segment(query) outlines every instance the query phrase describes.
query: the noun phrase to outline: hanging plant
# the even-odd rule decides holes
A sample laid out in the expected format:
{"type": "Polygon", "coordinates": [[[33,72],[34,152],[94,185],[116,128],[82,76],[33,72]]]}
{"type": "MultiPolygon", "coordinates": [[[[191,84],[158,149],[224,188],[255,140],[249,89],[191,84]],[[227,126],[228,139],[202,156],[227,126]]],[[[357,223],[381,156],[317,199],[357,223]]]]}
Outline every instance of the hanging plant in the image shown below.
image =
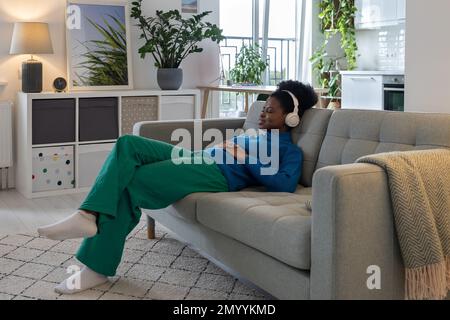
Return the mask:
{"type": "Polygon", "coordinates": [[[319,7],[319,18],[321,22],[321,30],[324,35],[324,40],[320,47],[315,51],[310,60],[313,65],[313,70],[316,75],[321,86],[329,89],[329,96],[336,97],[340,95],[340,80],[337,65],[340,61],[345,59],[348,71],[356,69],[357,47],[354,18],[357,10],[354,0],[321,0],[319,7]],[[341,36],[340,45],[345,55],[341,57],[334,57],[328,56],[326,49],[330,39],[339,34],[341,36]]]}
{"type": "Polygon", "coordinates": [[[354,0],[341,0],[337,2],[339,3],[337,25],[337,29],[341,36],[341,48],[344,50],[347,61],[347,68],[350,70],[354,70],[356,67],[357,49],[358,51],[356,40],[355,24],[354,20],[357,9],[354,0]]]}

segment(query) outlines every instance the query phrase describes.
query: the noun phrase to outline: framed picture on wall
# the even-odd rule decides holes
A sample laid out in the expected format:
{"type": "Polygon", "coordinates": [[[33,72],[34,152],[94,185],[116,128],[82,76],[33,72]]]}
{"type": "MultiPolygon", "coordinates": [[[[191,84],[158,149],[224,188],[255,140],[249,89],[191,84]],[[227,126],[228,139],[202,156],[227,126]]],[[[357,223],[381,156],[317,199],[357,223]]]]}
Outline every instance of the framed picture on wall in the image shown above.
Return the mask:
{"type": "Polygon", "coordinates": [[[66,25],[67,67],[69,90],[106,90],[133,89],[132,75],[129,14],[128,1],[124,0],[119,1],[83,0],[67,0],[66,25]]]}
{"type": "Polygon", "coordinates": [[[198,13],[198,1],[200,0],[181,0],[182,2],[182,13],[198,13]]]}

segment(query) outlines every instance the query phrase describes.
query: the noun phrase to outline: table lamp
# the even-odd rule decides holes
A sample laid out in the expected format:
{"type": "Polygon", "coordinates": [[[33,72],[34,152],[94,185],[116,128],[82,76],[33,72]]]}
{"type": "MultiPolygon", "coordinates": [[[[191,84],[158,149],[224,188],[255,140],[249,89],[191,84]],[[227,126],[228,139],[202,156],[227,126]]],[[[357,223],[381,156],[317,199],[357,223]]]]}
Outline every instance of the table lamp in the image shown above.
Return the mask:
{"type": "Polygon", "coordinates": [[[48,25],[47,23],[31,22],[15,22],[14,27],[10,51],[10,54],[31,54],[31,59],[28,60],[22,63],[22,91],[28,93],[37,93],[42,91],[43,74],[42,71],[42,63],[34,59],[33,58],[33,54],[53,54],[53,49],[48,25]]]}

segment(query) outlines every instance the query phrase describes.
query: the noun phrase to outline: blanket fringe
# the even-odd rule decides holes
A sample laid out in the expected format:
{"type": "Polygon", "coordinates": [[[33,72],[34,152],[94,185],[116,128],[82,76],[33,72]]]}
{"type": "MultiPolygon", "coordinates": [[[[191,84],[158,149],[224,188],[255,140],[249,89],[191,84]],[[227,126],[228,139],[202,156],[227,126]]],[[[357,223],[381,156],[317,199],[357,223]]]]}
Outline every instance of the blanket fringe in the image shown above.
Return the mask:
{"type": "Polygon", "coordinates": [[[447,293],[450,288],[450,257],[446,257],[445,260],[439,263],[427,265],[419,268],[405,268],[405,299],[409,300],[413,300],[432,299],[430,300],[444,299],[447,297],[447,293]]]}
{"type": "Polygon", "coordinates": [[[450,292],[450,256],[449,256],[445,258],[446,264],[446,272],[447,286],[447,290],[449,290],[450,292]]]}

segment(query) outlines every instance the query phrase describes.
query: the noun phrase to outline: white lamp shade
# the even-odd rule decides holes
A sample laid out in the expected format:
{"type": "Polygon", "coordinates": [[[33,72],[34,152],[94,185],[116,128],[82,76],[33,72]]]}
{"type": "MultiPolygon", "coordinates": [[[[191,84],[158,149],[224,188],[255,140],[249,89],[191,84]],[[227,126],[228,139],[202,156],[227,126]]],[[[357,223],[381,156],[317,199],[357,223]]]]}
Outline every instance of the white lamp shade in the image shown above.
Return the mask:
{"type": "Polygon", "coordinates": [[[12,40],[10,50],[10,54],[53,54],[53,49],[48,25],[47,23],[31,22],[18,22],[14,24],[12,40]]]}

